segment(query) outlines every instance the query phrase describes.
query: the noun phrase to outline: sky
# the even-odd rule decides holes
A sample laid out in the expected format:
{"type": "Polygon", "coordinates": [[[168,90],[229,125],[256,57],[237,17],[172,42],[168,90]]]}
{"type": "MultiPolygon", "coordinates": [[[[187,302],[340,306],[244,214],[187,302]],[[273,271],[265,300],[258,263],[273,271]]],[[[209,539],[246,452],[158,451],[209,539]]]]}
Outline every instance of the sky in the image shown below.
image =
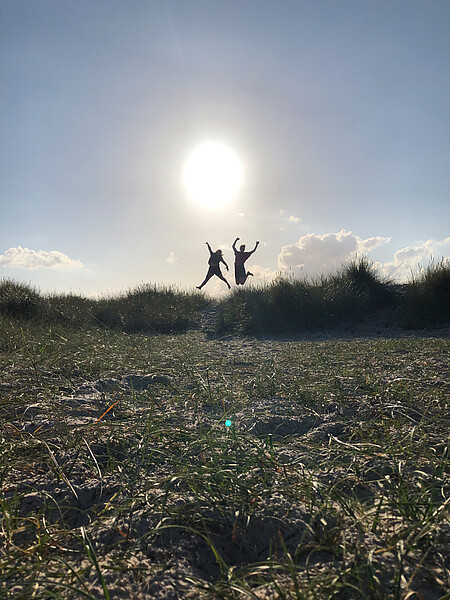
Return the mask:
{"type": "MultiPolygon", "coordinates": [[[[0,277],[32,284],[44,292],[67,292],[89,296],[115,294],[148,282],[191,290],[205,278],[209,254],[205,242],[222,249],[230,270],[226,275],[233,284],[233,242],[238,236],[250,251],[258,240],[261,245],[245,264],[254,275],[252,284],[269,281],[280,273],[303,276],[332,272],[352,257],[365,255],[383,275],[402,282],[432,258],[450,257],[450,35],[450,2],[443,0],[115,0],[0,0],[0,277]],[[207,143],[225,148],[235,162],[199,163],[198,187],[209,177],[206,199],[185,185],[188,158],[207,143]],[[239,185],[223,197],[238,168],[239,185]]],[[[218,297],[228,292],[225,284],[214,277],[203,290],[218,297]]]]}

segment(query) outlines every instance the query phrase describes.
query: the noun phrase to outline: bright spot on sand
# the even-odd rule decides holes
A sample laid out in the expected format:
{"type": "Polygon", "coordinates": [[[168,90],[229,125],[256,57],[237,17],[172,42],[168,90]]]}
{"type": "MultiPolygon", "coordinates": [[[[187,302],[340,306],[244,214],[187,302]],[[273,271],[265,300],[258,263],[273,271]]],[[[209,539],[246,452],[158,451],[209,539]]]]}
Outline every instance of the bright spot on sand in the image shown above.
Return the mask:
{"type": "Polygon", "coordinates": [[[232,426],[231,425],[231,420],[226,420],[225,425],[228,427],[232,426]]]}
{"type": "Polygon", "coordinates": [[[239,159],[229,147],[217,142],[208,142],[195,149],[188,158],[183,169],[183,181],[190,197],[204,206],[213,208],[225,205],[234,198],[241,185],[243,177],[243,166],[239,159]]]}

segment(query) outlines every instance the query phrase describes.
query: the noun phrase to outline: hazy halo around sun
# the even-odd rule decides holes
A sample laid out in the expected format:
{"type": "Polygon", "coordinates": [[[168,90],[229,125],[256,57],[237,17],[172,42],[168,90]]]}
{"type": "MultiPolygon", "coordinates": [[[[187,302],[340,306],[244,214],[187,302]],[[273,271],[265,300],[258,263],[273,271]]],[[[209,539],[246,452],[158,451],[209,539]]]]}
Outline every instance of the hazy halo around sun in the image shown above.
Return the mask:
{"type": "Polygon", "coordinates": [[[184,166],[183,173],[183,182],[190,197],[202,205],[213,208],[223,206],[233,199],[241,186],[243,177],[243,166],[236,154],[227,146],[218,142],[207,142],[194,149],[189,156],[184,166]]]}

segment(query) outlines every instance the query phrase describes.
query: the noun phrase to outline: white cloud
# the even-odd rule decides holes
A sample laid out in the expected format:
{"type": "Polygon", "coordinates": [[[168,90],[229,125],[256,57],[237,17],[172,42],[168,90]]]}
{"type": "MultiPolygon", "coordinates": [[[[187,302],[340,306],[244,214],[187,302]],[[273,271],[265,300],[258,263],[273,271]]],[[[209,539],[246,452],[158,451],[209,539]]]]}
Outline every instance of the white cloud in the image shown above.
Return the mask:
{"type": "MultiPolygon", "coordinates": [[[[389,237],[377,236],[363,239],[349,231],[343,229],[337,233],[329,233],[321,235],[309,234],[302,237],[296,243],[283,246],[278,258],[278,266],[283,271],[295,269],[301,269],[303,275],[315,275],[332,272],[357,255],[366,255],[376,248],[391,241],[389,237]]],[[[442,240],[428,240],[413,246],[408,246],[397,250],[393,256],[393,260],[385,263],[375,262],[374,265],[381,274],[397,281],[405,281],[411,278],[411,274],[420,268],[427,266],[432,258],[437,260],[450,258],[450,236],[442,240]]]]}
{"type": "Polygon", "coordinates": [[[29,270],[33,270],[41,268],[49,268],[63,270],[82,268],[83,264],[79,260],[70,258],[66,255],[58,251],[51,251],[49,252],[40,250],[36,251],[19,246],[6,250],[4,254],[0,254],[0,266],[14,268],[21,268],[29,270]]]}
{"type": "Polygon", "coordinates": [[[277,272],[272,270],[269,268],[256,264],[255,265],[251,265],[250,270],[253,273],[254,277],[247,280],[249,281],[271,281],[276,278],[277,272]]]}
{"type": "Polygon", "coordinates": [[[173,251],[172,251],[166,259],[167,262],[171,264],[174,264],[178,259],[178,258],[173,251]]]}
{"type": "Polygon", "coordinates": [[[279,213],[278,220],[280,224],[279,229],[282,231],[286,230],[286,225],[290,223],[293,224],[291,223],[297,224],[301,222],[301,219],[292,214],[288,216],[288,214],[285,210],[281,209],[280,208],[279,213]]]}
{"type": "Polygon", "coordinates": [[[339,232],[319,235],[309,234],[302,237],[295,244],[284,245],[278,258],[278,265],[281,270],[287,270],[291,268],[301,268],[304,274],[315,275],[332,271],[357,254],[364,254],[381,245],[389,242],[391,238],[379,236],[363,239],[349,231],[343,229],[339,232]]]}
{"type": "MultiPolygon", "coordinates": [[[[218,249],[220,248],[225,255],[225,252],[231,252],[232,250],[230,243],[225,242],[223,243],[218,245],[217,248],[212,247],[213,251],[218,249]]],[[[225,260],[226,262],[226,258],[224,255],[225,260]]]]}
{"type": "Polygon", "coordinates": [[[437,260],[450,258],[450,236],[440,241],[431,239],[411,247],[406,247],[396,251],[392,261],[385,263],[375,263],[375,266],[385,275],[399,281],[405,281],[410,279],[412,273],[417,271],[420,267],[426,267],[432,258],[437,260]]]}
{"type": "Polygon", "coordinates": [[[428,249],[431,254],[436,258],[442,257],[443,258],[447,258],[450,253],[450,237],[448,237],[443,240],[438,241],[431,239],[423,243],[424,247],[428,249]]]}
{"type": "Polygon", "coordinates": [[[375,236],[364,240],[356,236],[358,242],[358,246],[357,253],[364,253],[369,252],[374,249],[382,245],[391,241],[390,237],[375,236]]]}

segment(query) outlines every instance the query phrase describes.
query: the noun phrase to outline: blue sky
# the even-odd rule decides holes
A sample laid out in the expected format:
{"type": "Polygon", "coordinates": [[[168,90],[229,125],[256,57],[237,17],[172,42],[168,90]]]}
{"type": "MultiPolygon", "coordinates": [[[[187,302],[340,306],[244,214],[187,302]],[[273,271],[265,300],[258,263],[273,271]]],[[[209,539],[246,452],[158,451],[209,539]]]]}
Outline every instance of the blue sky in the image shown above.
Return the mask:
{"type": "MultiPolygon", "coordinates": [[[[223,249],[225,258],[232,267],[231,244],[237,235],[251,248],[258,239],[262,243],[249,262],[257,280],[268,279],[280,270],[309,274],[329,271],[355,254],[365,254],[385,273],[400,280],[429,259],[450,256],[450,123],[448,116],[450,89],[450,2],[444,1],[206,0],[202,1],[102,0],[1,0],[0,9],[1,142],[0,147],[0,276],[33,283],[45,291],[71,291],[88,295],[130,288],[145,281],[191,288],[203,280],[207,266],[206,240],[223,249]],[[232,150],[243,166],[243,185],[224,207],[203,206],[190,197],[182,181],[182,169],[190,153],[206,141],[220,142],[232,150]]],[[[218,280],[210,282],[204,291],[220,295],[227,286],[218,280]]]]}

